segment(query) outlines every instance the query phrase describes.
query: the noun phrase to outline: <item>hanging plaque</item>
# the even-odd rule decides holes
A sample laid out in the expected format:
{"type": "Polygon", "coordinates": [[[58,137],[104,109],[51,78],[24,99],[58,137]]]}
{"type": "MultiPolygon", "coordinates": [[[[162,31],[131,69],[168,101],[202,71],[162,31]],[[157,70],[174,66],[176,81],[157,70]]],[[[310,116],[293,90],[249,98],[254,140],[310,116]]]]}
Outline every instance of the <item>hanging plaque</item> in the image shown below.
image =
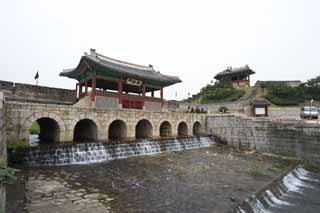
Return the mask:
{"type": "Polygon", "coordinates": [[[142,81],[130,78],[127,78],[126,80],[126,84],[137,86],[141,86],[142,85],[142,81]]]}

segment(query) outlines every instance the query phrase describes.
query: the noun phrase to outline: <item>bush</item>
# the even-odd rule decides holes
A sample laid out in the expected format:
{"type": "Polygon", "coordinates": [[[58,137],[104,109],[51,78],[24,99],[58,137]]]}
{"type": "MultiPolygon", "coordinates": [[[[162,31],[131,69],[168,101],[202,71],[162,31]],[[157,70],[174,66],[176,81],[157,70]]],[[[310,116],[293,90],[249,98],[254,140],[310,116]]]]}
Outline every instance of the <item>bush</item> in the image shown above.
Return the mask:
{"type": "Polygon", "coordinates": [[[306,99],[311,99],[318,100],[319,102],[320,98],[320,86],[305,86],[304,89],[304,91],[306,99]]]}
{"type": "Polygon", "coordinates": [[[23,139],[18,142],[14,142],[8,143],[7,148],[9,151],[13,151],[26,148],[29,147],[29,146],[26,141],[27,140],[23,139]]]}
{"type": "Polygon", "coordinates": [[[219,109],[219,112],[223,114],[228,112],[229,110],[227,107],[223,106],[222,105],[219,109]]]}
{"type": "Polygon", "coordinates": [[[271,86],[269,89],[268,87],[269,92],[266,96],[267,99],[274,104],[282,106],[286,106],[297,105],[304,102],[305,100],[305,95],[304,88],[303,86],[299,87],[291,87],[283,85],[279,85],[275,86],[271,86]]]}

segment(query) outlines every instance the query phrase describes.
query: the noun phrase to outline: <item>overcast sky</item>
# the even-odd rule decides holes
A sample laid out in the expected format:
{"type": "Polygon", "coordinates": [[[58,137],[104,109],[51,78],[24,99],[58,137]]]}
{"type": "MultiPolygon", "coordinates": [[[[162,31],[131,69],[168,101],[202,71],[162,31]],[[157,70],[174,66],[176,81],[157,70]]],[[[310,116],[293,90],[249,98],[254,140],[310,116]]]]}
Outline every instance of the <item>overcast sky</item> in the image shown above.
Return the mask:
{"type": "Polygon", "coordinates": [[[0,66],[1,80],[35,84],[33,77],[38,69],[40,72],[39,85],[67,88],[75,89],[75,81],[57,76],[62,69],[76,67],[81,56],[91,48],[95,48],[98,52],[110,57],[143,65],[152,64],[155,69],[165,74],[179,76],[183,82],[165,89],[165,98],[173,100],[177,91],[178,99],[186,98],[188,93],[194,94],[211,81],[214,75],[229,66],[238,67],[247,64],[257,73],[251,77],[253,83],[257,80],[305,80],[320,75],[320,0],[247,0],[175,1],[129,0],[103,1],[57,0],[51,1],[35,0],[21,1],[12,0],[1,2],[0,15],[1,37],[0,66]]]}

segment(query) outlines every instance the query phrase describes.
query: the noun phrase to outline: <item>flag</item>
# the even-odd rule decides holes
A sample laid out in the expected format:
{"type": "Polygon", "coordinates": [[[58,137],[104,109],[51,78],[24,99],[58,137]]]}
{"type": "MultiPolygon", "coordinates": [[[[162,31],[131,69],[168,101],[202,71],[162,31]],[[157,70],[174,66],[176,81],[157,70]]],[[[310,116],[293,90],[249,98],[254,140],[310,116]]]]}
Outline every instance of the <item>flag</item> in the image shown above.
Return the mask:
{"type": "Polygon", "coordinates": [[[38,79],[39,77],[39,75],[38,70],[34,78],[34,79],[38,79]]]}

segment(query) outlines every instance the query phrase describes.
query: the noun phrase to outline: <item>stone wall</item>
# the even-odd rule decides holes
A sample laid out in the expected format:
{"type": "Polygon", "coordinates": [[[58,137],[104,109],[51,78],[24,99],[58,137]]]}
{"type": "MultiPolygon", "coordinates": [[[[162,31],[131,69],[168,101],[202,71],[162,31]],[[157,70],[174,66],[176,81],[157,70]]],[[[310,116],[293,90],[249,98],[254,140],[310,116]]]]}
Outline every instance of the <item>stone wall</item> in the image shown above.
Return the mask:
{"type": "Polygon", "coordinates": [[[145,101],[145,110],[150,111],[161,111],[161,104],[162,103],[158,102],[145,101]]]}
{"type": "Polygon", "coordinates": [[[3,94],[4,93],[0,92],[0,162],[6,162],[7,156],[6,138],[5,129],[5,118],[4,103],[3,105],[4,99],[3,94]]]}
{"type": "Polygon", "coordinates": [[[280,108],[271,108],[271,106],[268,110],[268,113],[269,117],[274,118],[279,118],[283,117],[290,118],[300,118],[300,108],[297,107],[293,108],[286,107],[280,108]]]}
{"type": "MultiPolygon", "coordinates": [[[[101,97],[97,96],[96,98],[96,102],[95,104],[97,109],[115,109],[119,108],[118,99],[113,97],[101,97]]],[[[89,99],[88,101],[90,102],[91,100],[89,99]]]]}
{"type": "Polygon", "coordinates": [[[65,102],[74,103],[76,100],[76,91],[72,90],[57,88],[48,87],[40,86],[25,84],[16,83],[4,81],[0,81],[0,91],[3,91],[4,93],[5,98],[10,100],[14,99],[39,100],[48,100],[60,102],[65,102]]]}
{"type": "Polygon", "coordinates": [[[232,145],[238,146],[242,148],[257,149],[258,151],[282,155],[296,157],[307,160],[314,163],[320,163],[320,124],[308,124],[301,121],[292,121],[282,122],[266,118],[244,118],[231,115],[226,116],[207,116],[207,134],[213,134],[232,145]]]}
{"type": "Polygon", "coordinates": [[[188,126],[188,135],[193,136],[193,126],[196,121],[200,122],[202,127],[202,132],[205,132],[205,115],[192,113],[166,112],[156,112],[140,110],[127,109],[102,109],[73,106],[48,104],[38,104],[14,102],[6,102],[6,129],[8,141],[10,144],[22,140],[29,140],[29,130],[33,122],[41,118],[44,118],[54,120],[59,127],[59,141],[72,141],[75,127],[80,120],[87,119],[91,120],[96,124],[98,132],[97,134],[99,140],[108,140],[108,131],[111,123],[117,119],[125,122],[127,130],[127,138],[135,138],[135,129],[138,122],[144,119],[150,121],[152,128],[152,137],[159,137],[160,133],[160,126],[164,121],[168,121],[172,127],[172,136],[177,136],[177,130],[180,122],[185,122],[188,126]]]}

